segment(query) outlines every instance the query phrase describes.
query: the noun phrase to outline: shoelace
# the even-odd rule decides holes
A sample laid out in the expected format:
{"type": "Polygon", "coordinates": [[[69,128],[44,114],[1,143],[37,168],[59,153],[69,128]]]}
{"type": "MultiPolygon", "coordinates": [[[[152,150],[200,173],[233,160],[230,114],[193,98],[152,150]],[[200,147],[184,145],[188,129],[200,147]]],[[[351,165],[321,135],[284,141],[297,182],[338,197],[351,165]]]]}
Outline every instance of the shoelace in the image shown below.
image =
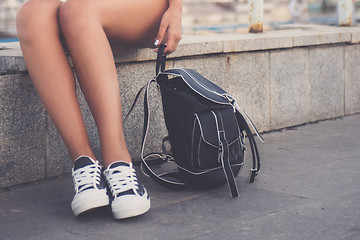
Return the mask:
{"type": "Polygon", "coordinates": [[[112,168],[105,170],[105,174],[107,175],[107,179],[109,183],[110,189],[114,198],[116,198],[119,194],[129,190],[133,190],[134,194],[138,194],[136,190],[138,187],[138,181],[136,175],[135,169],[133,168],[131,164],[130,163],[130,167],[126,166],[120,166],[113,168],[112,168]]]}
{"type": "Polygon", "coordinates": [[[94,164],[88,165],[74,171],[73,174],[75,189],[76,192],[78,193],[90,188],[96,188],[96,185],[100,184],[101,178],[101,168],[98,162],[94,164]]]}

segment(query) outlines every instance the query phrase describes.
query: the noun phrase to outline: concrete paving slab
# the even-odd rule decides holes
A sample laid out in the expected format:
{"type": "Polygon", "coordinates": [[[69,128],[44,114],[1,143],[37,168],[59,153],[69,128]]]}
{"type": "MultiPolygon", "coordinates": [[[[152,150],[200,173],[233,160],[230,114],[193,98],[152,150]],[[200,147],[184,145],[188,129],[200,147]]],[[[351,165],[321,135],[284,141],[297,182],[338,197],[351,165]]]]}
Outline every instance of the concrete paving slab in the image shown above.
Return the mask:
{"type": "Polygon", "coordinates": [[[191,188],[180,192],[164,189],[143,175],[141,177],[147,187],[152,199],[152,208],[147,214],[132,219],[117,221],[112,218],[110,207],[101,208],[76,218],[71,212],[70,205],[73,195],[72,178],[68,175],[0,190],[0,240],[39,239],[50,240],[117,239],[140,239],[177,240],[190,239],[194,240],[243,239],[316,240],[320,239],[333,240],[360,240],[360,194],[358,169],[360,168],[360,114],[342,118],[265,134],[265,143],[259,145],[263,161],[261,173],[252,185],[246,182],[248,172],[251,162],[247,161],[245,168],[237,180],[240,191],[240,198],[231,199],[227,187],[200,190],[191,188]]]}

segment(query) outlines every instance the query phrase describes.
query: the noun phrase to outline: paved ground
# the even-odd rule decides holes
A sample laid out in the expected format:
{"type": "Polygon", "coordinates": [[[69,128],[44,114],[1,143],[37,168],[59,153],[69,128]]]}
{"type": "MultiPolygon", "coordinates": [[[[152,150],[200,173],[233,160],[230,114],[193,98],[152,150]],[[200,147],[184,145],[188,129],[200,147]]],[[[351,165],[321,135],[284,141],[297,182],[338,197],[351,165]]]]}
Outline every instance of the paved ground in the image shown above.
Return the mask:
{"type": "Polygon", "coordinates": [[[170,240],[185,239],[204,240],[210,239],[219,240],[246,239],[323,240],[360,240],[360,177],[358,173],[360,168],[360,114],[339,119],[327,121],[263,135],[266,142],[260,145],[263,162],[261,173],[253,184],[246,183],[249,168],[245,169],[237,180],[240,187],[240,198],[231,199],[226,186],[217,189],[200,191],[192,189],[180,192],[176,192],[159,187],[149,179],[144,179],[152,198],[152,209],[145,215],[128,220],[116,221],[112,217],[110,208],[106,207],[77,218],[72,215],[70,205],[73,195],[72,181],[70,175],[2,190],[0,190],[0,239],[52,240],[113,239],[147,239],[170,240]]]}

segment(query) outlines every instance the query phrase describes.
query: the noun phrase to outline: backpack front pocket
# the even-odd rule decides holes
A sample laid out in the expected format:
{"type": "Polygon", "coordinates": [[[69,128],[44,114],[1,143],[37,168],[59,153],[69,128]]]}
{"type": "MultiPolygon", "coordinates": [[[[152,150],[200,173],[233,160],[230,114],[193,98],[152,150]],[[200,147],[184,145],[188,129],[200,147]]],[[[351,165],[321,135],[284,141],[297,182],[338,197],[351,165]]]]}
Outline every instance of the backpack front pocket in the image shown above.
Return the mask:
{"type": "Polygon", "coordinates": [[[195,170],[199,170],[219,167],[222,165],[221,161],[222,147],[220,141],[220,132],[223,132],[228,143],[229,147],[229,158],[230,164],[241,164],[243,161],[243,152],[244,148],[242,142],[241,135],[235,115],[232,108],[230,106],[229,108],[219,109],[208,111],[199,112],[194,114],[191,144],[191,167],[195,170]]]}

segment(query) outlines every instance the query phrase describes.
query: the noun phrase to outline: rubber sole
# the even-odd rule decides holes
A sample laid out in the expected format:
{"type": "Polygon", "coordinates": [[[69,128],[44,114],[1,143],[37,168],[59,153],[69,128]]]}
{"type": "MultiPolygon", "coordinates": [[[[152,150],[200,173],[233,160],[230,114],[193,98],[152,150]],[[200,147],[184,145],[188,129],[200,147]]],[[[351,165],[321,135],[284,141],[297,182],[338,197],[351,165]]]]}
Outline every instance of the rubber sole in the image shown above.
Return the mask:
{"type": "Polygon", "coordinates": [[[73,212],[76,217],[80,214],[96,208],[106,206],[110,204],[109,198],[108,197],[106,193],[105,194],[100,192],[90,192],[88,193],[82,193],[81,196],[75,196],[73,202],[72,200],[71,207],[73,212]]]}
{"type": "Polygon", "coordinates": [[[141,215],[147,212],[150,208],[150,201],[145,201],[144,204],[135,208],[129,209],[117,209],[114,207],[112,207],[113,215],[115,219],[122,219],[129,218],[141,215]]]}

